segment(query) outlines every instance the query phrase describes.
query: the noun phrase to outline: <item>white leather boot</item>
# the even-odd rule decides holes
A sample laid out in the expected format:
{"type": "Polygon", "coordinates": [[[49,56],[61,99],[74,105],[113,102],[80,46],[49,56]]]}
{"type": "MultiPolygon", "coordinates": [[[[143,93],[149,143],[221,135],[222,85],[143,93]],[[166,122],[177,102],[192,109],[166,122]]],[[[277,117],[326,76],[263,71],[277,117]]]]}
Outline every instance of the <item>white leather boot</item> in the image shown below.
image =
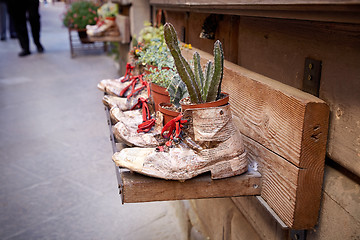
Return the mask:
{"type": "Polygon", "coordinates": [[[235,127],[232,121],[232,117],[229,104],[220,107],[195,109],[189,109],[184,112],[181,121],[179,117],[167,126],[164,127],[163,132],[169,130],[173,139],[165,145],[157,148],[126,148],[114,154],[113,159],[117,166],[124,167],[136,172],[146,175],[171,180],[184,180],[192,178],[205,172],[211,172],[211,178],[216,179],[238,175],[247,171],[247,161],[243,143],[240,132],[235,127]]]}

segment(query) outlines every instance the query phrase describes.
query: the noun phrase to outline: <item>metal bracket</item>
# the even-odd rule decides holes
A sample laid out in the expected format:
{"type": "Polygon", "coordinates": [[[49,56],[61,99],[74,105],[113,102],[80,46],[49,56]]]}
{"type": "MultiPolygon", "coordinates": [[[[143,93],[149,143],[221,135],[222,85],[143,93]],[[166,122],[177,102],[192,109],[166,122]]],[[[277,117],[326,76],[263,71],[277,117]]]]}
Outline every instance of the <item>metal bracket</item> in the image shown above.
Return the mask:
{"type": "Polygon", "coordinates": [[[303,91],[307,92],[315,96],[319,96],[320,81],[321,73],[322,62],[320,61],[309,58],[306,58],[305,61],[304,73],[303,82],[303,91]]]}
{"type": "Polygon", "coordinates": [[[290,239],[293,240],[306,240],[306,230],[291,230],[290,233],[290,239]]]}

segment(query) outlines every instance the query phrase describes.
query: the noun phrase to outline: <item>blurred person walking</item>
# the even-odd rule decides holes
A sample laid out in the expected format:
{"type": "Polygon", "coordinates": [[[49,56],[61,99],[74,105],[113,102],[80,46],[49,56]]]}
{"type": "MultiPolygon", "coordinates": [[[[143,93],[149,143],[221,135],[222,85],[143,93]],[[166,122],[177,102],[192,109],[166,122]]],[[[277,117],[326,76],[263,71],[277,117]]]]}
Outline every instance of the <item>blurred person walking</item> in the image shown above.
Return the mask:
{"type": "Polygon", "coordinates": [[[29,44],[29,39],[27,27],[27,19],[29,20],[31,27],[32,37],[35,44],[39,53],[43,53],[44,49],[40,41],[40,23],[39,4],[39,0],[20,0],[16,1],[12,0],[8,0],[8,6],[10,14],[13,18],[15,27],[17,34],[18,39],[22,50],[19,54],[19,57],[23,57],[31,54],[29,44]]]}
{"type": "Polygon", "coordinates": [[[6,32],[8,28],[7,23],[7,18],[9,21],[9,29],[10,37],[12,38],[16,38],[16,33],[13,21],[11,17],[9,15],[7,9],[7,5],[5,1],[6,0],[0,0],[0,37],[1,41],[5,41],[6,39],[6,32]]]}

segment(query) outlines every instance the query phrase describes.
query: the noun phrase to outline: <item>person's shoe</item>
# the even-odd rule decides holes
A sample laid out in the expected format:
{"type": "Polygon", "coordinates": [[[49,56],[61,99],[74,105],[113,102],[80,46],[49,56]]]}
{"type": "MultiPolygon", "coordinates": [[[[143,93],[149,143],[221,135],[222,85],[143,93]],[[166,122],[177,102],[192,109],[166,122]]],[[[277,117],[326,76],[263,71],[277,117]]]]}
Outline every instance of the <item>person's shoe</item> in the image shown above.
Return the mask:
{"type": "Polygon", "coordinates": [[[195,109],[186,109],[183,114],[172,120],[163,127],[162,134],[172,139],[163,146],[155,148],[126,148],[114,154],[112,158],[117,166],[124,167],[144,175],[171,180],[178,180],[182,181],[189,179],[206,172],[211,172],[211,179],[219,179],[239,175],[247,171],[247,163],[246,154],[241,135],[232,122],[232,117],[229,104],[219,107],[195,109]]]}
{"type": "Polygon", "coordinates": [[[17,37],[16,33],[12,33],[10,36],[11,39],[16,39],[17,37]]]}
{"type": "Polygon", "coordinates": [[[41,44],[37,44],[37,49],[38,53],[43,53],[44,51],[44,49],[42,45],[41,44]]]}
{"type": "Polygon", "coordinates": [[[25,50],[24,50],[17,55],[20,57],[24,57],[30,55],[31,53],[28,49],[27,51],[25,50]]]}
{"type": "Polygon", "coordinates": [[[6,41],[6,37],[1,37],[0,40],[2,41],[6,41]]]}

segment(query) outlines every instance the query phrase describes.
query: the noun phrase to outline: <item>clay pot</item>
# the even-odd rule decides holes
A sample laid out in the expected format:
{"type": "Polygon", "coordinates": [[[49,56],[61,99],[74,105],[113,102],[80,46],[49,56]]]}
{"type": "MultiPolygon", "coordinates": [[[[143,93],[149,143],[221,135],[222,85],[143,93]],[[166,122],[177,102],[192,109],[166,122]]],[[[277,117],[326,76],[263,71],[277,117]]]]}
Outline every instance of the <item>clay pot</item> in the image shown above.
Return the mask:
{"type": "Polygon", "coordinates": [[[158,111],[159,109],[159,103],[170,103],[170,97],[168,92],[167,92],[165,87],[162,87],[153,83],[151,83],[151,94],[155,107],[155,111],[158,111]]]}
{"type": "Polygon", "coordinates": [[[93,43],[93,42],[89,40],[86,30],[87,29],[79,29],[77,30],[79,38],[81,42],[81,43],[86,44],[88,44],[93,43]]]}
{"type": "Polygon", "coordinates": [[[222,97],[218,100],[211,102],[202,103],[198,104],[186,104],[183,102],[187,102],[187,101],[189,97],[181,100],[180,102],[182,111],[184,111],[187,109],[206,108],[213,107],[217,107],[222,106],[227,104],[229,100],[229,94],[223,92],[221,93],[222,97]]]}
{"type": "Polygon", "coordinates": [[[170,107],[173,105],[170,103],[160,103],[159,106],[159,110],[163,115],[164,118],[163,123],[164,125],[168,123],[168,122],[174,118],[176,118],[180,113],[181,112],[171,110],[167,108],[164,107],[168,106],[166,107],[170,107]]]}

